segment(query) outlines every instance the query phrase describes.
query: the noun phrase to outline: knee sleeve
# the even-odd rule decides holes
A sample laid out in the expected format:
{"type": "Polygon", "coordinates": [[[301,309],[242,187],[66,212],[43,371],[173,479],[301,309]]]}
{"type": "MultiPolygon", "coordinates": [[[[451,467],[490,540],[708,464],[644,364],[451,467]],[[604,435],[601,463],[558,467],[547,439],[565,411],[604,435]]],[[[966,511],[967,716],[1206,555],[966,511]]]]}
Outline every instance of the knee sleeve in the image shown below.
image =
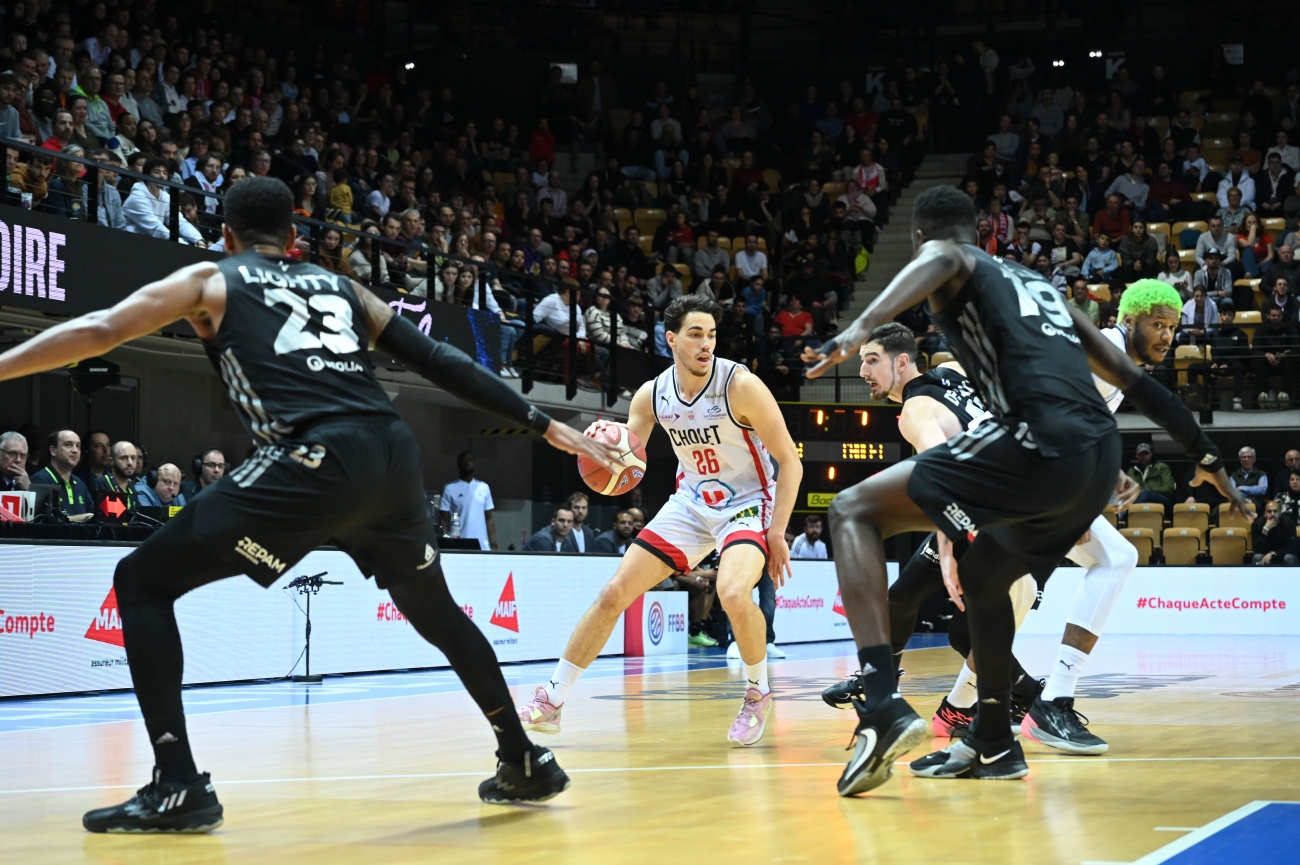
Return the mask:
{"type": "Polygon", "coordinates": [[[1083,580],[1076,591],[1066,621],[1098,636],[1102,633],[1123,589],[1138,563],[1138,551],[1107,521],[1099,518],[1091,527],[1092,536],[1089,541],[1070,551],[1069,558],[1087,567],[1083,580]]]}

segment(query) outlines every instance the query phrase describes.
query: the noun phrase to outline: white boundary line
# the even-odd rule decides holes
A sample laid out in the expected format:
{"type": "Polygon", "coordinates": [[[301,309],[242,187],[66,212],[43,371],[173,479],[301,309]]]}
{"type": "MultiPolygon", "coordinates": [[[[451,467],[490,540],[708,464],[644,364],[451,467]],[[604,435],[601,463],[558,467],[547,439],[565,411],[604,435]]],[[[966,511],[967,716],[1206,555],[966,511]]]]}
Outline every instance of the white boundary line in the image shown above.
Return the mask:
{"type": "MultiPolygon", "coordinates": [[[[374,780],[402,780],[465,777],[479,777],[489,774],[489,769],[472,772],[376,774],[368,775],[301,777],[261,779],[222,780],[216,783],[221,786],[290,783],[339,782],[374,780]]],[[[580,768],[565,770],[570,774],[588,774],[630,772],[672,772],[841,767],[840,763],[817,762],[813,763],[799,763],[672,766],[580,768]]],[[[1258,756],[1252,757],[1125,758],[1100,759],[1089,757],[1062,758],[1026,761],[1032,764],[1047,765],[1069,763],[1100,765],[1112,763],[1254,761],[1300,760],[1300,756],[1258,756]]],[[[0,790],[0,795],[73,792],[120,789],[129,789],[138,785],[127,784],[0,790]]],[[[1200,832],[1217,825],[1217,821],[1199,829],[1179,829],[1170,831],[1200,832]]],[[[900,760],[894,765],[905,765],[910,761],[900,760]]],[[[1259,807],[1273,803],[1264,801],[1259,807]]],[[[1143,860],[1140,865],[1152,865],[1143,860]]],[[[1299,804],[1288,802],[1280,804],[1299,804]]]]}
{"type": "Polygon", "coordinates": [[[1189,834],[1157,849],[1132,862],[1115,862],[1095,860],[1084,860],[1080,865],[1160,865],[1177,855],[1204,841],[1233,824],[1271,804],[1300,805],[1297,801],[1255,800],[1198,828],[1189,830],[1175,827],[1156,827],[1156,831],[1188,831],[1189,834]]]}

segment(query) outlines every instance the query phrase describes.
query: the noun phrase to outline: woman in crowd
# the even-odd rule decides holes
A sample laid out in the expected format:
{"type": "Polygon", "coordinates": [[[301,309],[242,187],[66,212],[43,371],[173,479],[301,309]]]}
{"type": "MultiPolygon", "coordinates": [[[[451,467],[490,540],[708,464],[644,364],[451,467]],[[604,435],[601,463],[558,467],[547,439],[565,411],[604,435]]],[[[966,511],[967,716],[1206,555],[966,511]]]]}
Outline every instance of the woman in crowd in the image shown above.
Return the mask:
{"type": "Polygon", "coordinates": [[[1157,278],[1177,289],[1185,301],[1192,298],[1192,273],[1183,268],[1178,252],[1171,249],[1167,253],[1165,257],[1166,264],[1164,269],[1157,278]]]}

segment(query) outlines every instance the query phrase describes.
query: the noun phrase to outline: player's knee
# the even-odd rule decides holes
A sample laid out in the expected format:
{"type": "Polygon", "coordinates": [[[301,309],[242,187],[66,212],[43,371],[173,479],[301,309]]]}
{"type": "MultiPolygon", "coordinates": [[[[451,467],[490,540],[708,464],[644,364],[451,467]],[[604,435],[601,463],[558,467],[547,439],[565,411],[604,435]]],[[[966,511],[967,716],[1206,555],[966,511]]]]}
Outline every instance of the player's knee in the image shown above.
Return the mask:
{"type": "Polygon", "coordinates": [[[1116,545],[1114,549],[1107,549],[1106,554],[1109,559],[1113,568],[1124,573],[1131,573],[1137,566],[1139,562],[1139,554],[1136,547],[1126,541],[1121,545],[1116,545]]]}
{"type": "Polygon", "coordinates": [[[868,499],[857,494],[860,486],[837,494],[828,507],[828,523],[833,527],[860,520],[869,523],[872,512],[868,499]]]}
{"type": "Polygon", "coordinates": [[[634,598],[629,596],[628,588],[617,578],[604,585],[598,593],[594,605],[601,614],[608,617],[616,617],[625,611],[634,598]]]}
{"type": "Polygon", "coordinates": [[[727,581],[719,580],[717,584],[718,597],[724,609],[729,611],[734,610],[747,601],[752,603],[752,586],[746,585],[744,581],[736,580],[727,581]]]}

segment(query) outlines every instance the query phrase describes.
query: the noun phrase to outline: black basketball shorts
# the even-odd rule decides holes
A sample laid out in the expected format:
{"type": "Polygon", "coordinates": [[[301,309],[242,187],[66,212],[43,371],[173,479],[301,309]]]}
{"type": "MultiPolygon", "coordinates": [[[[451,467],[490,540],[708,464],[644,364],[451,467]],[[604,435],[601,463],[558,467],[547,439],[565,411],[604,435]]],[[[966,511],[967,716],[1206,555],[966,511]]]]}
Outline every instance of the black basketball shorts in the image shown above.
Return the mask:
{"type": "Polygon", "coordinates": [[[324,545],[335,545],[351,556],[367,579],[373,575],[379,588],[387,588],[431,568],[438,557],[436,534],[427,514],[418,444],[405,422],[397,418],[355,416],[318,423],[294,440],[260,447],[249,459],[197,496],[135,552],[148,563],[178,572],[162,578],[195,585],[242,572],[266,588],[285,575],[307,554],[324,545]]]}
{"type": "Polygon", "coordinates": [[[1023,446],[1008,427],[987,421],[976,428],[911,458],[915,464],[906,493],[948,537],[961,537],[972,531],[990,534],[1006,551],[1020,556],[1033,573],[1053,568],[1105,507],[1114,490],[1120,466],[1120,439],[1117,431],[1100,439],[1079,453],[1044,459],[1036,449],[1023,446]]]}

